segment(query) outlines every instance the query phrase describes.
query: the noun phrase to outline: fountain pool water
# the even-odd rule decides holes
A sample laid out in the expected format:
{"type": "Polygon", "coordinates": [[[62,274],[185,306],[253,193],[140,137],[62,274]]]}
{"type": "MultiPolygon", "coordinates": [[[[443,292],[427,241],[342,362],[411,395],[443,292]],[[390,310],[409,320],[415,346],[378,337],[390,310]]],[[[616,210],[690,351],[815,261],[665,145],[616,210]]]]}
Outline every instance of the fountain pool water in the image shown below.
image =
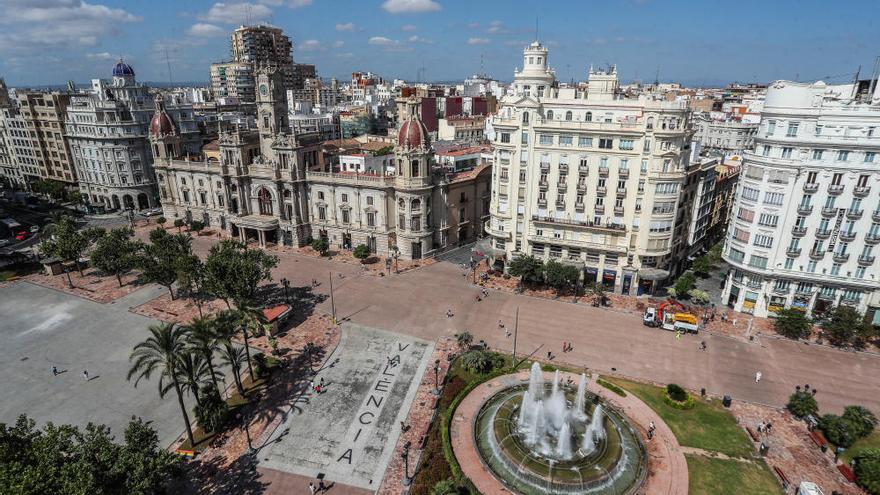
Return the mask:
{"type": "Polygon", "coordinates": [[[557,370],[550,384],[546,384],[539,363],[533,363],[528,385],[515,385],[501,390],[488,399],[479,412],[475,427],[478,451],[486,464],[503,483],[514,492],[524,494],[625,494],[633,492],[642,480],[646,465],[646,455],[637,435],[626,419],[614,409],[602,404],[599,397],[587,391],[587,377],[583,374],[575,391],[564,385],[557,370]]]}

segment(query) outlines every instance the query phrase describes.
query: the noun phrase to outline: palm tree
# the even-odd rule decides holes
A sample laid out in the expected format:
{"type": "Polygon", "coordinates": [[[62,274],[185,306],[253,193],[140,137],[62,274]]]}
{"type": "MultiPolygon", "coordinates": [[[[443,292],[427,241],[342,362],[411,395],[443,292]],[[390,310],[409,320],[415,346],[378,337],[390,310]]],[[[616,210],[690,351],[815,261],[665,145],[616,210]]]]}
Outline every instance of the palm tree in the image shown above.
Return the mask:
{"type": "Polygon", "coordinates": [[[238,309],[237,312],[243,337],[246,356],[247,360],[248,372],[252,382],[256,380],[255,379],[252,367],[249,346],[248,327],[256,328],[258,325],[262,325],[266,323],[266,319],[262,310],[248,303],[237,304],[238,309]]]}
{"type": "MultiPolygon", "coordinates": [[[[197,405],[201,406],[201,402],[200,391],[202,386],[210,381],[210,373],[207,362],[201,354],[191,349],[186,349],[187,352],[179,356],[176,371],[181,388],[188,392],[195,398],[197,405]]],[[[166,386],[170,390],[170,385],[166,386]]]]}
{"type": "Polygon", "coordinates": [[[246,360],[245,347],[237,347],[227,340],[220,348],[220,355],[221,363],[228,366],[232,369],[234,381],[238,391],[242,396],[246,395],[240,377],[241,369],[246,360]]]}
{"type": "Polygon", "coordinates": [[[129,359],[133,363],[127,375],[127,380],[131,380],[132,376],[137,376],[134,384],[135,388],[141,379],[149,379],[155,373],[159,373],[159,389],[160,397],[164,397],[169,389],[168,380],[176,393],[185,424],[187,436],[190,444],[194,446],[193,434],[191,425],[183,398],[183,392],[179,379],[178,366],[182,355],[186,354],[186,349],[183,332],[178,331],[174,324],[163,323],[149,327],[151,336],[134,347],[129,359]]]}
{"type": "Polygon", "coordinates": [[[218,335],[212,318],[208,317],[199,317],[194,319],[185,327],[187,332],[187,339],[190,346],[203,357],[207,365],[212,383],[219,393],[220,391],[213,361],[213,355],[219,348],[218,335]]]}

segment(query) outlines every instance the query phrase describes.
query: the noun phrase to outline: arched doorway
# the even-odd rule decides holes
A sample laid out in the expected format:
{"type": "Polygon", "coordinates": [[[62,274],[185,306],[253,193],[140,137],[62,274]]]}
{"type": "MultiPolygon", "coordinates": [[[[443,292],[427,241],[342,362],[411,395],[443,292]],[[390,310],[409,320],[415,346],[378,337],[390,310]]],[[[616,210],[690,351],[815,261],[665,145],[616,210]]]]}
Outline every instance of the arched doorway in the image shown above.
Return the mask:
{"type": "Polygon", "coordinates": [[[125,209],[134,209],[134,202],[133,197],[127,194],[123,196],[123,202],[125,209]]]}
{"type": "Polygon", "coordinates": [[[138,201],[138,209],[142,210],[145,209],[149,208],[149,202],[148,197],[145,193],[141,193],[137,195],[138,201]]]}
{"type": "Polygon", "coordinates": [[[121,208],[119,197],[117,195],[113,195],[112,198],[112,209],[117,209],[117,210],[121,208]]]}
{"type": "Polygon", "coordinates": [[[267,188],[263,187],[258,191],[257,197],[259,208],[260,215],[273,216],[273,210],[272,199],[271,194],[267,188]]]}

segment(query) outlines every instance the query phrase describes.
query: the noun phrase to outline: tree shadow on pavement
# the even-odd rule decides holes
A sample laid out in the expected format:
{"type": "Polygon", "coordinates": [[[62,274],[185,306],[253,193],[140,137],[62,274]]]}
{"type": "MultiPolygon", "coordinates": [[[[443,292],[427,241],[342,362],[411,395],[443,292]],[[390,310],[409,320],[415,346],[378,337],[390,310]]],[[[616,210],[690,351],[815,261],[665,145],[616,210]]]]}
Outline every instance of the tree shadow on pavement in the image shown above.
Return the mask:
{"type": "Polygon", "coordinates": [[[285,331],[301,324],[313,314],[317,305],[325,301],[329,297],[324,294],[316,293],[312,286],[290,286],[286,294],[284,287],[277,283],[270,283],[259,287],[255,299],[262,302],[265,308],[288,303],[288,297],[293,313],[284,321],[284,328],[280,331],[285,331]]]}
{"type": "Polygon", "coordinates": [[[217,457],[207,460],[196,460],[191,462],[189,466],[187,476],[177,484],[171,487],[170,493],[199,493],[216,495],[261,494],[265,492],[269,483],[260,480],[261,475],[257,470],[256,458],[246,453],[228,465],[223,465],[225,458],[217,457]]]}

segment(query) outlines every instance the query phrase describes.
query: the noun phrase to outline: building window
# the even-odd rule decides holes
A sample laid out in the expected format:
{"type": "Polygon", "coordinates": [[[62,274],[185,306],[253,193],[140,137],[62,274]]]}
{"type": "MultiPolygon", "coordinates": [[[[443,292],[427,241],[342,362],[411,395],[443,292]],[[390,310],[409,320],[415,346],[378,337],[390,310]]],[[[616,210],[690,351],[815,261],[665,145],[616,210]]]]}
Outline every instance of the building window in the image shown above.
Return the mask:
{"type": "Polygon", "coordinates": [[[367,225],[370,227],[375,227],[375,213],[369,212],[366,215],[367,225]]]}
{"type": "Polygon", "coordinates": [[[522,123],[526,125],[530,124],[529,123],[529,114],[528,112],[524,112],[522,116],[522,123]]]}
{"type": "Polygon", "coordinates": [[[795,259],[793,258],[786,258],[785,262],[784,263],[784,267],[786,270],[790,270],[794,268],[793,267],[795,259]]]}
{"type": "Polygon", "coordinates": [[[413,231],[417,231],[421,230],[420,223],[420,216],[415,216],[411,217],[411,230],[413,231]]]}
{"type": "Polygon", "coordinates": [[[797,122],[792,122],[794,123],[789,123],[786,135],[788,137],[796,137],[799,125],[797,122]]]}
{"type": "Polygon", "coordinates": [[[320,200],[324,200],[324,192],[320,191],[318,193],[318,199],[320,200]]]}
{"type": "Polygon", "coordinates": [[[506,132],[502,132],[500,135],[501,143],[510,143],[510,133],[506,132]]]}
{"type": "Polygon", "coordinates": [[[366,199],[366,203],[369,207],[370,206],[374,205],[374,198],[371,196],[367,196],[366,199]]]}
{"type": "Polygon", "coordinates": [[[612,149],[613,145],[613,138],[600,138],[599,141],[599,148],[602,149],[612,149]]]}
{"type": "Polygon", "coordinates": [[[555,113],[551,110],[548,110],[546,114],[547,121],[548,120],[553,120],[554,114],[555,113]]]}
{"type": "Polygon", "coordinates": [[[765,192],[764,201],[765,204],[774,205],[782,205],[784,198],[784,193],[779,193],[765,192]]]}
{"type": "Polygon", "coordinates": [[[573,140],[572,136],[568,135],[561,135],[559,138],[559,146],[564,146],[568,147],[572,145],[573,140]]]}
{"type": "Polygon", "coordinates": [[[269,190],[264,187],[259,190],[257,195],[259,207],[259,211],[261,215],[273,215],[273,211],[272,200],[269,190]]]}
{"type": "Polygon", "coordinates": [[[621,139],[619,143],[619,149],[624,150],[633,150],[634,148],[634,141],[631,139],[621,139]]]}
{"type": "Polygon", "coordinates": [[[343,203],[347,203],[348,201],[348,194],[343,193],[342,195],[341,193],[341,202],[343,203]]]}
{"type": "Polygon", "coordinates": [[[848,161],[849,153],[849,151],[843,150],[839,151],[838,150],[837,160],[840,161],[848,161]]]}
{"type": "Polygon", "coordinates": [[[544,134],[540,134],[539,137],[539,144],[544,145],[552,145],[553,143],[553,137],[552,135],[544,134]]]}
{"type": "Polygon", "coordinates": [[[755,235],[753,243],[757,246],[761,247],[768,248],[772,247],[773,241],[772,236],[763,235],[757,234],[759,235],[755,235]]]}
{"type": "Polygon", "coordinates": [[[815,160],[822,160],[825,149],[814,149],[812,152],[812,159],[815,160]]]}
{"type": "Polygon", "coordinates": [[[763,269],[767,267],[768,258],[766,257],[756,255],[752,254],[750,258],[749,264],[750,266],[763,269]]]}
{"type": "Polygon", "coordinates": [[[567,121],[571,121],[573,117],[573,115],[571,111],[567,111],[565,115],[565,120],[567,121]]]}
{"type": "Polygon", "coordinates": [[[781,153],[781,157],[786,159],[791,158],[792,154],[793,148],[789,147],[783,147],[781,153]]]}
{"type": "Polygon", "coordinates": [[[768,135],[772,135],[775,133],[776,121],[774,120],[770,120],[769,122],[768,120],[767,133],[768,135]]]}
{"type": "Polygon", "coordinates": [[[864,162],[867,163],[873,163],[873,162],[875,158],[875,152],[866,152],[864,158],[864,162]]]}

